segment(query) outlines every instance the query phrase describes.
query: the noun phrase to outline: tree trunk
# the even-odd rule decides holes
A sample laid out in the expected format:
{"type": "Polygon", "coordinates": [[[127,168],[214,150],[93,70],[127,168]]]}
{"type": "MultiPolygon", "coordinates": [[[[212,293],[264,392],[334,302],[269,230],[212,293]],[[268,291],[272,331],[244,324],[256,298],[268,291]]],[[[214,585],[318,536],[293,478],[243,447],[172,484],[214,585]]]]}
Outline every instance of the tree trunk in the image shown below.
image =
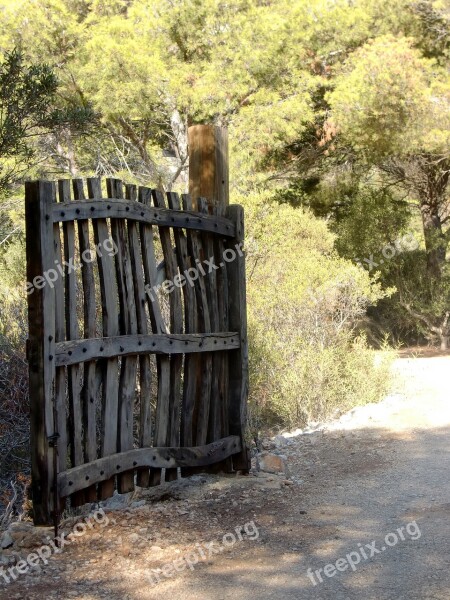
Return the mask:
{"type": "Polygon", "coordinates": [[[429,197],[421,201],[420,208],[421,212],[427,259],[427,269],[429,276],[436,280],[441,278],[442,265],[445,261],[447,243],[442,228],[441,219],[437,209],[436,203],[430,202],[429,197]]]}
{"type": "Polygon", "coordinates": [[[427,272],[431,278],[440,279],[443,265],[446,257],[447,241],[442,226],[442,217],[444,210],[447,186],[449,179],[449,162],[444,160],[439,160],[435,157],[423,155],[417,163],[419,176],[416,182],[416,187],[419,197],[427,258],[427,272]]]}

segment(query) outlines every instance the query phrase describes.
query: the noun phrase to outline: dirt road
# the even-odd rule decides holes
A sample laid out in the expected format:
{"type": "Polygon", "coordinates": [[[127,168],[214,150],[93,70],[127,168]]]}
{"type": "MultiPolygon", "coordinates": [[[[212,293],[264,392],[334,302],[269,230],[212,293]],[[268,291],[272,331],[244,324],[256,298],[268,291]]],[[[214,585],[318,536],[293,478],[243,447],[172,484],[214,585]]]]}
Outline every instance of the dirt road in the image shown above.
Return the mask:
{"type": "Polygon", "coordinates": [[[109,524],[89,531],[44,565],[8,584],[0,582],[0,598],[34,600],[52,598],[143,600],[163,599],[178,600],[448,600],[450,596],[450,392],[450,357],[401,358],[393,365],[398,375],[396,388],[383,403],[359,408],[318,432],[277,439],[271,451],[285,456],[291,478],[265,475],[237,478],[199,477],[116,502],[128,504],[128,508],[107,513],[109,524]]]}

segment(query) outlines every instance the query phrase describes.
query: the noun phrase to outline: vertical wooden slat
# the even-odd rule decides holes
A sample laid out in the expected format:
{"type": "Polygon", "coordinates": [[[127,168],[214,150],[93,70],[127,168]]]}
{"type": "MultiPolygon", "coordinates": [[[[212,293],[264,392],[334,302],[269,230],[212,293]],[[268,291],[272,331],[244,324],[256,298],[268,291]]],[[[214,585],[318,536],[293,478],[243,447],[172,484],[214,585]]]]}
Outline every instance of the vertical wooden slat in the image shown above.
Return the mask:
{"type": "MultiPolygon", "coordinates": [[[[63,222],[64,247],[65,269],[65,306],[66,328],[66,340],[80,339],[77,312],[77,271],[72,265],[78,264],[78,258],[76,254],[75,225],[73,221],[63,222]]],[[[78,466],[84,463],[83,440],[81,388],[81,369],[79,365],[68,366],[68,388],[69,404],[71,462],[73,466],[78,466]]],[[[70,180],[58,180],[59,202],[71,202],[70,180]]],[[[80,491],[71,498],[72,506],[81,506],[84,502],[84,494],[80,491]]]]}
{"type": "MultiPolygon", "coordinates": [[[[137,333],[142,334],[148,334],[147,316],[145,311],[146,301],[144,282],[144,275],[139,236],[138,226],[137,222],[129,221],[128,226],[128,233],[135,299],[137,322],[137,333]]],[[[143,355],[139,357],[139,405],[140,409],[139,436],[139,448],[151,447],[152,438],[151,421],[151,382],[152,378],[150,356],[143,355]]],[[[150,482],[150,472],[148,468],[142,468],[137,470],[137,484],[142,487],[148,487],[150,482]]],[[[137,201],[137,190],[135,185],[126,185],[126,198],[133,201],[137,201]]]]}
{"type": "MultiPolygon", "coordinates": [[[[217,285],[216,266],[219,267],[220,263],[216,263],[213,235],[209,233],[204,233],[201,235],[205,258],[209,264],[204,266],[206,272],[205,279],[205,283],[210,313],[211,332],[216,332],[220,331],[219,322],[219,305],[217,293],[217,285]]],[[[221,438],[221,416],[219,400],[219,381],[221,372],[222,358],[222,353],[214,352],[212,355],[212,366],[211,389],[209,420],[207,440],[208,444],[221,438]]],[[[199,212],[205,214],[209,213],[207,201],[203,198],[198,198],[199,212]]]]}
{"type": "MultiPolygon", "coordinates": [[[[33,520],[36,525],[49,525],[52,521],[53,500],[52,489],[56,475],[53,468],[53,456],[50,450],[48,438],[54,433],[55,423],[53,405],[53,385],[55,374],[54,362],[55,346],[55,290],[45,282],[40,281],[28,298],[29,335],[28,346],[30,404],[32,490],[33,506],[33,520]]],[[[26,188],[27,279],[30,284],[54,266],[52,204],[55,200],[55,188],[52,182],[26,182],[26,188]]]]}
{"type": "MultiPolygon", "coordinates": [[[[166,279],[172,283],[172,290],[169,294],[170,312],[170,321],[171,333],[183,333],[183,319],[181,297],[181,292],[179,287],[173,283],[175,278],[178,273],[178,268],[176,256],[173,250],[170,232],[170,229],[166,227],[160,227],[159,229],[165,264],[166,279]]],[[[180,354],[172,354],[170,358],[170,382],[169,405],[169,430],[167,438],[169,446],[180,446],[180,421],[181,399],[181,377],[183,356],[180,354]]],[[[153,193],[153,200],[156,207],[163,208],[167,207],[162,193],[155,190],[153,193]]],[[[171,481],[177,479],[177,469],[168,469],[166,472],[166,480],[171,481]]]]}
{"type": "MultiPolygon", "coordinates": [[[[68,432],[67,425],[66,392],[66,369],[63,367],[56,368],[55,381],[55,401],[57,416],[57,431],[59,435],[58,444],[58,470],[61,472],[67,469],[68,432]]],[[[64,286],[63,279],[59,271],[57,277],[54,283],[55,293],[55,342],[60,342],[65,341],[65,331],[64,286]]],[[[56,265],[62,267],[61,233],[59,223],[54,223],[53,228],[54,260],[56,265]]]]}
{"type": "MultiPolygon", "coordinates": [[[[162,315],[158,297],[154,289],[157,285],[157,269],[154,246],[152,225],[140,224],[140,234],[145,280],[145,286],[150,318],[154,333],[167,333],[167,329],[164,322],[162,315]]],[[[151,188],[140,187],[138,193],[138,201],[147,206],[151,204],[151,188]]]]}
{"type": "MultiPolygon", "coordinates": [[[[197,301],[197,309],[199,317],[199,328],[201,332],[211,333],[211,327],[209,307],[204,273],[202,273],[204,256],[200,234],[193,230],[187,230],[187,238],[189,251],[191,255],[193,263],[193,267],[197,269],[199,273],[198,277],[195,281],[195,289],[197,301]]],[[[212,360],[211,353],[202,353],[199,359],[200,368],[198,372],[199,390],[196,433],[195,440],[195,445],[202,445],[206,443],[208,429],[211,389],[212,367],[212,360]]],[[[183,203],[185,210],[193,210],[192,198],[188,195],[183,195],[183,203]]]]}
{"type": "Polygon", "coordinates": [[[242,207],[238,205],[232,205],[227,208],[226,216],[236,224],[236,238],[227,242],[228,258],[228,267],[229,321],[230,330],[239,332],[240,338],[240,348],[229,352],[229,414],[230,434],[241,436],[243,450],[240,454],[233,456],[233,465],[236,470],[248,471],[250,467],[249,453],[245,441],[246,415],[248,391],[248,351],[247,328],[246,299],[245,257],[241,248],[237,249],[236,245],[244,242],[244,212],[242,207]],[[230,260],[232,250],[235,254],[234,260],[230,260]]]}
{"type": "MultiPolygon", "coordinates": [[[[85,338],[92,338],[96,336],[96,309],[95,284],[92,259],[95,254],[91,247],[90,240],[89,224],[88,220],[79,220],[78,225],[78,233],[79,249],[82,267],[81,271],[83,292],[84,320],[83,334],[85,338]]],[[[84,441],[84,447],[85,463],[97,459],[96,410],[97,393],[98,389],[96,381],[96,361],[90,361],[83,364],[84,372],[82,394],[84,441]]],[[[86,200],[82,179],[74,179],[72,183],[75,200],[86,200]]],[[[95,502],[97,498],[97,489],[95,485],[87,488],[85,492],[86,502],[95,502]]]]}
{"type": "MultiPolygon", "coordinates": [[[[117,252],[115,256],[116,274],[118,286],[120,314],[119,323],[121,335],[137,334],[137,324],[135,298],[129,246],[125,219],[111,219],[111,228],[112,236],[117,248],[117,252]]],[[[136,386],[137,356],[129,356],[122,359],[119,389],[119,412],[118,451],[122,452],[133,449],[133,414],[136,386]]],[[[125,493],[134,490],[134,472],[121,473],[118,477],[118,493],[125,493]]],[[[115,179],[107,179],[107,187],[108,197],[124,199],[122,181],[115,179]]]]}
{"type": "MultiPolygon", "coordinates": [[[[221,236],[215,236],[214,242],[216,259],[216,264],[223,265],[217,272],[217,292],[219,308],[219,331],[229,331],[228,304],[228,279],[226,265],[224,261],[225,241],[221,236]]],[[[220,354],[222,358],[221,365],[221,370],[219,376],[219,400],[221,415],[221,437],[227,437],[229,434],[229,410],[228,406],[229,364],[228,360],[229,356],[228,350],[220,354]]],[[[218,467],[226,472],[230,472],[233,470],[232,459],[228,458],[218,467]]],[[[221,205],[213,208],[213,214],[219,216],[225,216],[225,207],[221,205]]]]}
{"type": "MultiPolygon", "coordinates": [[[[197,384],[197,376],[198,356],[195,354],[185,354],[184,369],[183,396],[181,420],[181,444],[186,447],[193,446],[193,441],[194,413],[197,384]]],[[[187,282],[182,286],[184,299],[185,319],[185,329],[186,333],[193,333],[197,332],[197,307],[195,291],[193,287],[187,282]]],[[[180,271],[183,275],[192,265],[188,251],[187,240],[183,230],[179,228],[174,228],[174,235],[176,251],[180,271]]],[[[168,193],[168,199],[169,207],[174,210],[181,210],[180,201],[178,195],[173,193],[168,193]]]]}
{"type": "MultiPolygon", "coordinates": [[[[145,286],[151,324],[154,333],[168,333],[163,319],[158,296],[155,290],[157,283],[157,270],[152,227],[147,225],[140,225],[140,234],[145,280],[145,286]]],[[[153,442],[155,446],[167,446],[169,424],[170,420],[169,405],[170,383],[170,360],[168,356],[156,355],[158,382],[157,403],[155,417],[155,429],[153,442]]],[[[138,200],[148,207],[151,202],[151,188],[139,187],[138,200]]],[[[159,484],[161,479],[161,469],[150,469],[150,485],[154,486],[159,484]]]]}
{"type": "MultiPolygon", "coordinates": [[[[119,383],[118,378],[118,358],[114,357],[106,360],[102,367],[102,402],[101,437],[101,457],[117,453],[118,407],[119,383]]],[[[107,337],[119,335],[119,320],[117,300],[118,296],[115,269],[112,255],[106,251],[100,251],[98,255],[98,262],[99,278],[102,306],[103,335],[107,337]]],[[[106,219],[93,219],[93,224],[95,243],[104,249],[104,242],[111,239],[106,219]]],[[[98,178],[91,178],[87,179],[89,198],[102,198],[101,183],[98,178]]],[[[113,495],[114,489],[114,478],[99,484],[99,499],[105,499],[113,495]]]]}

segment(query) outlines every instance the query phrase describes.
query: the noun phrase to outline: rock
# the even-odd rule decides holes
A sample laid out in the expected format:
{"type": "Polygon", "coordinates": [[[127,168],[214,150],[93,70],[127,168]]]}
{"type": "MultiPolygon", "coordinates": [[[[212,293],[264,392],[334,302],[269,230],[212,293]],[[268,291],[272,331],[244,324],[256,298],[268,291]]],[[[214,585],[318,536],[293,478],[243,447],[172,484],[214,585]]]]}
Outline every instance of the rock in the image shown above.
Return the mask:
{"type": "Polygon", "coordinates": [[[100,503],[100,506],[106,509],[113,510],[128,508],[130,501],[131,493],[124,494],[120,494],[116,492],[112,497],[100,503]]]}
{"type": "Polygon", "coordinates": [[[277,435],[273,440],[275,446],[279,448],[287,445],[288,443],[288,442],[285,437],[281,435],[277,435]]]}
{"type": "Polygon", "coordinates": [[[9,553],[12,551],[2,551],[4,552],[0,552],[0,566],[6,567],[14,565],[17,561],[17,557],[13,554],[9,553]]]}
{"type": "Polygon", "coordinates": [[[0,545],[2,549],[6,549],[10,547],[14,544],[14,541],[9,532],[10,531],[5,531],[2,536],[0,545]]]}
{"type": "Polygon", "coordinates": [[[31,548],[38,547],[44,544],[47,544],[49,539],[53,539],[54,531],[52,527],[36,527],[32,526],[27,532],[16,532],[12,533],[12,537],[14,538],[15,542],[19,548],[31,548]]]}
{"type": "Polygon", "coordinates": [[[136,533],[132,533],[128,538],[129,542],[133,544],[137,543],[140,539],[140,536],[136,533]]]}
{"type": "Polygon", "coordinates": [[[273,447],[274,444],[273,443],[269,438],[263,438],[261,441],[261,448],[262,446],[263,450],[267,450],[273,447]]]}
{"type": "Polygon", "coordinates": [[[269,473],[285,473],[285,463],[282,457],[267,452],[263,452],[259,457],[259,462],[260,470],[269,473]]]}
{"type": "Polygon", "coordinates": [[[10,525],[9,530],[15,532],[27,532],[31,531],[34,527],[33,523],[24,521],[17,521],[19,522],[15,522],[10,525]]]}

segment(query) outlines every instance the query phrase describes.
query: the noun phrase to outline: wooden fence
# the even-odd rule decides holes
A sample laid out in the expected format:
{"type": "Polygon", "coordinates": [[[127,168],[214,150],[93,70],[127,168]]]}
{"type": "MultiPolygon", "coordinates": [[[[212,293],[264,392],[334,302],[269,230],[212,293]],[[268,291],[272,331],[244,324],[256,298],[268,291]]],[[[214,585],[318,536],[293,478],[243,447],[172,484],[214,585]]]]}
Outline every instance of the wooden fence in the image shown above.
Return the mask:
{"type": "Polygon", "coordinates": [[[249,455],[243,439],[248,385],[243,214],[241,206],[210,209],[202,198],[194,206],[190,197],[122,184],[120,180],[89,178],[85,189],[83,180],[37,181],[26,184],[27,267],[29,315],[29,359],[31,415],[32,493],[35,524],[47,524],[56,520],[68,497],[72,506],[111,497],[116,489],[122,493],[133,490],[135,485],[146,487],[177,478],[179,470],[186,475],[204,467],[228,471],[249,469],[249,455]]]}

